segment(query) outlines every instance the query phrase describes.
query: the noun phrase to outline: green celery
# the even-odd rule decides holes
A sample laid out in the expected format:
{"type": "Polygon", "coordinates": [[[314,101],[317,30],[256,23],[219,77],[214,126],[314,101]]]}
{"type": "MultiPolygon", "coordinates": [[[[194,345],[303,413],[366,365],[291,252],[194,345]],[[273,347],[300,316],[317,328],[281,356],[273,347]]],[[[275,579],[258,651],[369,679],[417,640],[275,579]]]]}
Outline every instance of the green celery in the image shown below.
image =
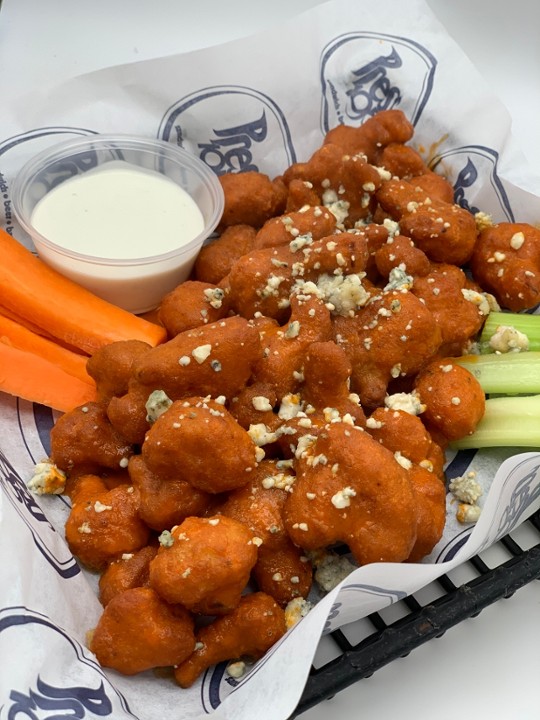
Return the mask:
{"type": "Polygon", "coordinates": [[[540,395],[532,395],[524,397],[500,397],[487,399],[485,413],[475,431],[471,434],[451,443],[450,447],[455,450],[464,449],[492,447],[529,447],[540,448],[540,395]]]}
{"type": "Polygon", "coordinates": [[[486,394],[494,393],[508,395],[529,394],[540,393],[540,351],[530,352],[478,355],[468,355],[454,358],[455,362],[464,367],[477,379],[486,394]]]}
{"type": "Polygon", "coordinates": [[[492,353],[493,351],[489,344],[490,339],[497,330],[498,326],[507,326],[512,327],[526,335],[529,340],[529,351],[540,351],[540,315],[534,315],[522,313],[502,312],[497,312],[493,311],[487,317],[480,335],[479,342],[482,353],[492,353]]]}

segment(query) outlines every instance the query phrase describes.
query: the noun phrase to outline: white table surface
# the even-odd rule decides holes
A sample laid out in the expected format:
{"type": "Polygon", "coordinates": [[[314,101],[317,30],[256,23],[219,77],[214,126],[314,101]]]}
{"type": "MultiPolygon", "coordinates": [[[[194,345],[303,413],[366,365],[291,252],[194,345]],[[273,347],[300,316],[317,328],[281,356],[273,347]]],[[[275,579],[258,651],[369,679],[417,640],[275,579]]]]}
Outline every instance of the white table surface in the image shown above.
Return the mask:
{"type": "MultiPolygon", "coordinates": [[[[305,720],[364,718],[415,720],[469,720],[540,720],[540,583],[536,581],[518,591],[511,599],[501,601],[483,611],[479,617],[462,623],[437,640],[432,641],[362,681],[302,715],[305,720]]],[[[7,73],[15,73],[21,91],[67,78],[113,64],[136,61],[203,47],[244,36],[319,4],[318,0],[274,0],[265,4],[250,0],[198,0],[189,3],[185,0],[91,0],[4,0],[0,16],[0,90],[7,73]],[[25,51],[15,68],[12,62],[15,47],[23,42],[25,51]]],[[[513,118],[514,130],[533,166],[540,166],[540,2],[531,0],[428,0],[431,7],[507,106],[513,118]]],[[[406,13],[406,0],[395,4],[406,13]]],[[[11,100],[1,93],[3,107],[11,100]]]]}

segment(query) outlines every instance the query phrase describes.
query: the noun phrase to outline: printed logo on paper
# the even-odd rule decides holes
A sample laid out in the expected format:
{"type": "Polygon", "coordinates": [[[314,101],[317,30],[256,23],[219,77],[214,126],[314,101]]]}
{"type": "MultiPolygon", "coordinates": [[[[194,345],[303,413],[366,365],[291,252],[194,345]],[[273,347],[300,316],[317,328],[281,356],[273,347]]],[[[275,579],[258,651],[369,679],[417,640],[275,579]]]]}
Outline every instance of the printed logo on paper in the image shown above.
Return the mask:
{"type": "MultiPolygon", "coordinates": [[[[93,131],[88,129],[57,126],[50,126],[32,130],[6,139],[0,143],[0,226],[23,243],[27,248],[33,248],[30,238],[21,228],[13,213],[11,195],[11,183],[15,175],[25,162],[43,150],[60,141],[81,136],[97,134],[93,131]]],[[[43,177],[44,183],[49,187],[53,187],[52,183],[57,182],[78,172],[71,163],[65,163],[58,170],[56,177],[43,177]]]]}
{"type": "Polygon", "coordinates": [[[480,208],[490,208],[494,220],[498,222],[504,221],[514,222],[514,215],[506,192],[497,172],[499,153],[493,149],[485,146],[475,145],[469,145],[451,149],[436,156],[430,163],[430,169],[435,171],[439,170],[453,181],[455,202],[474,214],[478,212],[480,208]]]}
{"type": "Polygon", "coordinates": [[[402,110],[414,126],[420,117],[432,91],[437,60],[425,47],[407,38],[392,35],[368,32],[353,32],[338,36],[323,49],[320,64],[320,76],[322,96],[322,110],[321,125],[324,134],[339,124],[358,126],[379,111],[394,109],[402,110]]]}
{"type": "Polygon", "coordinates": [[[531,507],[540,497],[540,481],[539,476],[540,464],[536,464],[517,484],[513,490],[500,519],[497,531],[497,536],[500,537],[510,532],[518,523],[529,507],[531,507]]]}
{"type": "Polygon", "coordinates": [[[14,657],[13,648],[17,648],[16,656],[21,664],[19,670],[3,672],[0,678],[0,694],[2,701],[0,708],[0,720],[59,720],[63,718],[76,718],[80,720],[95,720],[99,718],[112,718],[120,720],[138,720],[129,710],[128,704],[121,694],[113,688],[93,657],[86,649],[46,617],[22,607],[5,609],[0,615],[0,657],[14,657]],[[47,657],[43,658],[40,653],[46,647],[47,657]]]}
{"type": "Polygon", "coordinates": [[[9,501],[27,527],[31,534],[35,545],[38,550],[59,575],[64,578],[70,578],[81,572],[79,567],[65,543],[59,541],[59,536],[38,505],[22,480],[0,449],[0,485],[9,501]]]}
{"type": "Polygon", "coordinates": [[[169,109],[161,121],[158,136],[195,154],[217,174],[257,171],[263,167],[272,148],[273,164],[280,167],[287,167],[296,161],[296,157],[289,128],[284,114],[272,98],[249,87],[224,85],[205,88],[182,98],[169,109]]]}

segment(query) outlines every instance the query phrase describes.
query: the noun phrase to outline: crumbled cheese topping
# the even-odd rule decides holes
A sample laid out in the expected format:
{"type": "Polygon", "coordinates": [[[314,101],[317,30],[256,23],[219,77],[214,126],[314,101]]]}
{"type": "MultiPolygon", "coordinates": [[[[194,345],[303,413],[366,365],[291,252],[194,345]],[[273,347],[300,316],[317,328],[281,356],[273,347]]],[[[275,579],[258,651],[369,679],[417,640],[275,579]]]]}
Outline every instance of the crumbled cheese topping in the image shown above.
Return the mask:
{"type": "Polygon", "coordinates": [[[324,592],[330,592],[352,572],[356,568],[345,556],[341,556],[334,552],[321,550],[309,554],[315,568],[314,580],[324,592]]]}
{"type": "Polygon", "coordinates": [[[170,547],[174,544],[174,539],[170,531],[164,530],[159,536],[158,540],[161,546],[166,547],[170,547]]]}
{"type": "Polygon", "coordinates": [[[464,298],[478,307],[479,312],[483,315],[487,316],[492,311],[498,311],[500,308],[494,297],[488,293],[480,293],[472,289],[462,288],[461,292],[464,298]]]}
{"type": "Polygon", "coordinates": [[[476,224],[477,229],[479,232],[494,225],[492,218],[490,215],[484,212],[477,212],[474,216],[476,224]]]}
{"type": "Polygon", "coordinates": [[[148,423],[153,423],[163,414],[167,411],[172,404],[172,401],[163,390],[154,390],[149,396],[146,402],[145,406],[147,414],[146,419],[148,423]]]}
{"type": "Polygon", "coordinates": [[[246,663],[240,660],[238,661],[232,662],[227,665],[226,671],[229,676],[236,679],[243,677],[246,671],[246,663]]]}
{"type": "Polygon", "coordinates": [[[476,473],[473,471],[469,471],[466,475],[457,477],[451,480],[449,487],[450,492],[460,501],[472,505],[477,503],[478,499],[482,496],[483,492],[481,485],[476,480],[476,473]]]}
{"type": "Polygon", "coordinates": [[[217,309],[222,308],[222,302],[226,293],[220,288],[209,288],[204,290],[204,295],[205,301],[209,303],[212,308],[217,309]]]}
{"type": "Polygon", "coordinates": [[[529,347],[529,340],[528,336],[512,326],[499,325],[489,341],[489,345],[495,352],[500,353],[517,352],[528,351],[529,347]]]}
{"type": "Polygon", "coordinates": [[[285,620],[287,629],[292,627],[310,612],[313,606],[313,604],[307,600],[301,597],[296,597],[289,602],[285,608],[285,620]]]}
{"type": "Polygon", "coordinates": [[[192,350],[191,354],[198,364],[202,364],[209,356],[212,350],[212,344],[204,344],[197,347],[192,350]]]}
{"type": "Polygon", "coordinates": [[[355,310],[365,306],[371,297],[362,284],[365,273],[342,275],[330,275],[323,272],[318,278],[316,283],[297,279],[293,291],[301,297],[315,296],[323,301],[333,315],[349,316],[354,315],[355,310]]]}
{"type": "Polygon", "coordinates": [[[54,463],[47,461],[43,461],[35,465],[32,476],[28,483],[28,489],[37,495],[52,494],[61,494],[65,488],[66,476],[64,472],[57,467],[54,463]]]}
{"type": "Polygon", "coordinates": [[[351,503],[350,498],[356,496],[356,492],[352,487],[347,486],[340,490],[332,496],[331,501],[334,506],[338,509],[343,509],[350,506],[351,503]]]}
{"type": "Polygon", "coordinates": [[[111,510],[113,509],[111,505],[107,505],[102,503],[98,500],[97,499],[94,503],[93,508],[96,513],[100,513],[111,510]]]}
{"type": "Polygon", "coordinates": [[[456,516],[457,520],[461,523],[476,523],[480,517],[481,513],[481,508],[477,505],[472,505],[464,503],[460,503],[456,512],[456,516]]]}
{"type": "Polygon", "coordinates": [[[252,399],[252,404],[255,410],[262,412],[267,411],[272,411],[272,406],[268,398],[264,396],[254,396],[252,399]]]}
{"type": "Polygon", "coordinates": [[[249,425],[248,433],[254,443],[259,447],[274,442],[278,439],[278,434],[270,431],[268,427],[263,423],[249,425]]]}
{"type": "Polygon", "coordinates": [[[414,391],[410,393],[397,393],[386,396],[384,402],[386,407],[392,410],[400,410],[408,413],[412,415],[418,415],[422,413],[426,410],[426,405],[422,403],[417,392],[414,391]]]}
{"type": "Polygon", "coordinates": [[[402,262],[399,266],[392,268],[389,274],[388,282],[384,289],[385,293],[392,290],[402,291],[411,289],[413,285],[413,277],[407,273],[404,265],[402,262]]]}
{"type": "Polygon", "coordinates": [[[525,237],[523,232],[517,232],[511,237],[510,242],[510,246],[515,250],[519,250],[525,242],[525,237]]]}

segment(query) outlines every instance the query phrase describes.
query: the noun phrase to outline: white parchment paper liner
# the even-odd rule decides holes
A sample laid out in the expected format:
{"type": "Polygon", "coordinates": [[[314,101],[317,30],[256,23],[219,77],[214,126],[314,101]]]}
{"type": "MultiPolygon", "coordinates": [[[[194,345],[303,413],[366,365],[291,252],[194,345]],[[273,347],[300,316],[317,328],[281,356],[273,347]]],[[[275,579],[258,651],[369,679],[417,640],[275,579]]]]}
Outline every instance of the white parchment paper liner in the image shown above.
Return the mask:
{"type": "MultiPolygon", "coordinates": [[[[414,145],[451,179],[464,205],[490,213],[496,221],[540,221],[540,178],[532,174],[511,136],[509,116],[473,67],[421,0],[410,0],[397,8],[392,0],[371,3],[339,0],[323,5],[270,32],[201,51],[111,68],[83,76],[18,101],[7,114],[0,136],[0,223],[23,243],[30,244],[11,213],[10,184],[20,165],[42,148],[67,137],[98,132],[124,132],[161,137],[190,149],[220,171],[255,168],[277,176],[294,160],[305,160],[319,146],[326,130],[339,122],[358,124],[368,115],[387,107],[400,107],[416,125],[414,145]]],[[[142,720],[160,720],[165,717],[191,719],[211,712],[217,718],[285,720],[296,707],[321,634],[359,619],[415,591],[496,541],[540,507],[540,454],[499,451],[462,453],[449,458],[449,478],[473,468],[484,488],[482,516],[475,527],[458,525],[450,497],[446,533],[430,557],[420,564],[375,564],[358,569],[324,599],[239,682],[226,677],[223,666],[210,669],[190,691],[178,689],[169,678],[146,673],[131,679],[100,669],[85,646],[85,633],[95,625],[101,610],[95,594],[95,578],[80,571],[64,542],[62,528],[68,509],[63,498],[32,498],[24,488],[35,463],[47,455],[48,432],[54,419],[47,410],[6,396],[0,396],[0,550],[2,561],[0,572],[0,718],[69,708],[80,717],[136,717],[142,720]]]]}

